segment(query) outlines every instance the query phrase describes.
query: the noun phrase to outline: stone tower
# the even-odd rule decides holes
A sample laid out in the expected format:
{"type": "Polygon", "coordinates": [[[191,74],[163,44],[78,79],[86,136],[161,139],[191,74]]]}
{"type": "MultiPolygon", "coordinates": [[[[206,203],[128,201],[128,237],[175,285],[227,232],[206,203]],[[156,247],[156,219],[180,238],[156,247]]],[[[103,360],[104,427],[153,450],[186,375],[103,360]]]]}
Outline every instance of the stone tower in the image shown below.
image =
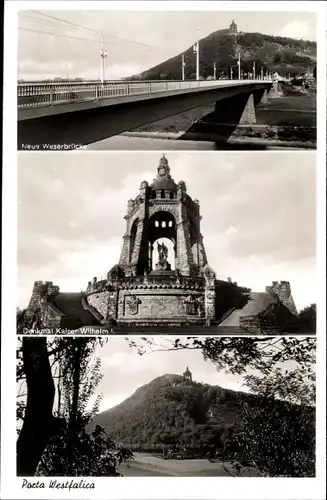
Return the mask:
{"type": "Polygon", "coordinates": [[[183,378],[185,382],[192,382],[192,374],[188,368],[188,366],[183,374],[183,378]]]}
{"type": "Polygon", "coordinates": [[[127,213],[125,217],[126,221],[126,231],[124,236],[119,265],[124,272],[125,276],[133,276],[151,273],[159,273],[164,274],[171,273],[171,263],[174,263],[175,271],[182,276],[200,276],[207,262],[206,256],[203,244],[203,238],[200,231],[200,210],[198,200],[192,200],[187,193],[186,184],[182,181],[176,184],[170,174],[170,170],[167,159],[163,156],[160,161],[157,170],[157,176],[150,185],[145,180],[141,183],[139,193],[136,198],[128,201],[127,213]],[[166,246],[157,249],[161,257],[161,262],[153,262],[154,243],[161,238],[167,238],[172,241],[174,248],[173,256],[168,256],[166,246]],[[167,257],[171,259],[170,264],[167,257]]]}
{"type": "Polygon", "coordinates": [[[276,295],[279,299],[284,305],[293,315],[298,316],[298,314],[291,291],[290,282],[286,281],[277,282],[279,281],[273,281],[271,286],[266,286],[266,294],[271,292],[276,295]]]}
{"type": "Polygon", "coordinates": [[[166,157],[162,156],[158,164],[156,177],[150,184],[146,181],[141,182],[138,195],[127,202],[126,227],[119,263],[110,270],[106,280],[89,282],[86,293],[88,302],[91,306],[99,310],[106,320],[114,320],[118,323],[145,326],[158,326],[194,324],[209,324],[215,319],[215,274],[208,264],[200,228],[201,215],[199,201],[190,197],[187,192],[185,182],[180,181],[177,185],[170,174],[170,168],[166,157]],[[158,241],[164,238],[170,240],[172,249],[169,254],[166,244],[158,241]],[[156,259],[154,249],[156,249],[158,257],[156,259]]]}
{"type": "Polygon", "coordinates": [[[233,21],[235,20],[233,20],[229,27],[229,34],[236,35],[237,35],[238,32],[236,23],[233,21]]]}

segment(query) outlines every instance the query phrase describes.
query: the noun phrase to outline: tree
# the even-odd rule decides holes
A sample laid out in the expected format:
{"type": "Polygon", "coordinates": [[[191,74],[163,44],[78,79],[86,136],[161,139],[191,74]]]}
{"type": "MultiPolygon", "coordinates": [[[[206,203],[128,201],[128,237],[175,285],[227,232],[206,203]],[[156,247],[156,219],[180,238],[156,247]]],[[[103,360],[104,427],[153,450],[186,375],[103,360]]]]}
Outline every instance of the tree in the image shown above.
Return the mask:
{"type": "Polygon", "coordinates": [[[247,377],[247,383],[253,392],[259,396],[257,406],[243,405],[243,429],[227,440],[225,444],[225,458],[231,459],[236,475],[240,476],[247,472],[247,465],[252,465],[258,470],[262,476],[279,477],[315,477],[315,417],[313,408],[315,401],[314,376],[308,364],[306,371],[307,383],[303,384],[303,371],[282,372],[281,368],[276,368],[272,374],[261,378],[252,375],[247,377]]]}
{"type": "Polygon", "coordinates": [[[48,346],[46,337],[31,338],[24,337],[22,341],[22,349],[18,351],[19,361],[17,371],[20,381],[26,373],[27,402],[25,413],[21,403],[18,406],[18,416],[23,418],[23,425],[18,437],[17,448],[17,466],[19,475],[57,475],[65,476],[120,475],[117,469],[118,464],[132,456],[131,451],[116,449],[115,445],[101,427],[97,426],[92,432],[88,432],[88,424],[98,411],[101,397],[96,399],[92,409],[88,410],[88,403],[102,377],[100,373],[100,359],[93,360],[95,346],[102,343],[102,339],[91,337],[68,337],[51,339],[48,346]],[[57,389],[57,410],[53,415],[55,388],[57,389]],[[33,448],[33,460],[29,457],[33,448]]]}
{"type": "Polygon", "coordinates": [[[34,474],[41,457],[51,437],[64,425],[64,421],[53,416],[52,411],[55,393],[55,388],[50,366],[46,338],[36,338],[24,337],[22,341],[21,360],[18,367],[21,374],[17,377],[22,380],[22,368],[25,375],[27,394],[26,407],[24,412],[20,403],[19,408],[19,415],[24,414],[23,424],[17,442],[17,476],[30,476],[34,474]]]}
{"type": "Polygon", "coordinates": [[[249,465],[254,466],[263,476],[310,477],[315,476],[315,361],[316,339],[311,337],[253,338],[248,337],[212,338],[187,337],[173,341],[143,338],[141,346],[132,341],[142,355],[159,350],[201,349],[204,359],[214,363],[218,370],[244,375],[245,383],[252,393],[258,396],[256,405],[245,403],[243,407],[241,428],[235,429],[225,442],[224,451],[224,458],[233,464],[233,474],[226,468],[230,474],[240,476],[246,474],[249,465]],[[248,375],[249,369],[253,370],[254,374],[248,375]]]}
{"type": "Polygon", "coordinates": [[[97,425],[92,432],[88,432],[87,427],[98,411],[101,400],[101,396],[97,397],[91,410],[87,410],[88,403],[102,377],[100,373],[101,362],[100,358],[92,359],[95,345],[103,340],[90,337],[84,338],[70,338],[63,358],[60,362],[60,375],[59,379],[60,389],[60,398],[58,404],[58,413],[64,415],[68,426],[51,439],[39,466],[38,473],[59,476],[102,476],[120,476],[116,466],[133,455],[127,450],[117,450],[115,445],[101,426],[97,425]]]}
{"type": "Polygon", "coordinates": [[[316,304],[311,304],[310,306],[306,307],[301,311],[300,310],[299,316],[301,323],[301,331],[306,333],[315,332],[316,332],[316,304]]]}

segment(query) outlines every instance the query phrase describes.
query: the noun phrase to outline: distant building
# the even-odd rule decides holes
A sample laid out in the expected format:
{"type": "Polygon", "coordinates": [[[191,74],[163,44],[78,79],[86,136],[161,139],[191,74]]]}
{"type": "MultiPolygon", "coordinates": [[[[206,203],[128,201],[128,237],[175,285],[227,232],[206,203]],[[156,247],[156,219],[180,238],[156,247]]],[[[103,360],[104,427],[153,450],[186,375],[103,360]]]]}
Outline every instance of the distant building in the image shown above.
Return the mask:
{"type": "Polygon", "coordinates": [[[188,366],[183,374],[183,378],[185,382],[192,382],[192,374],[188,368],[188,366]]]}
{"type": "Polygon", "coordinates": [[[229,27],[229,34],[236,35],[238,32],[237,26],[235,22],[233,21],[235,20],[233,20],[229,27]]]}
{"type": "Polygon", "coordinates": [[[217,31],[218,34],[223,35],[232,35],[237,36],[235,35],[239,34],[237,26],[234,20],[233,20],[229,26],[229,28],[225,28],[217,31]]]}

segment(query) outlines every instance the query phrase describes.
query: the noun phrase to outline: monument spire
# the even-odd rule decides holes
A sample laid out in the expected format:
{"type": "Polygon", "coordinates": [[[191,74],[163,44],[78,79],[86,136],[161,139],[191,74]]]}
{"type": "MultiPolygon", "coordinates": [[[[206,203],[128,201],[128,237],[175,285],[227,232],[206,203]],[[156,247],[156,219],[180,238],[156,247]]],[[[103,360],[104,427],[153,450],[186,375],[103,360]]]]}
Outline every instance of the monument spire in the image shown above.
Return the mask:
{"type": "Polygon", "coordinates": [[[157,178],[161,178],[165,176],[170,179],[171,178],[170,173],[170,169],[167,158],[166,159],[165,154],[163,154],[159,162],[159,164],[157,170],[157,178]]]}

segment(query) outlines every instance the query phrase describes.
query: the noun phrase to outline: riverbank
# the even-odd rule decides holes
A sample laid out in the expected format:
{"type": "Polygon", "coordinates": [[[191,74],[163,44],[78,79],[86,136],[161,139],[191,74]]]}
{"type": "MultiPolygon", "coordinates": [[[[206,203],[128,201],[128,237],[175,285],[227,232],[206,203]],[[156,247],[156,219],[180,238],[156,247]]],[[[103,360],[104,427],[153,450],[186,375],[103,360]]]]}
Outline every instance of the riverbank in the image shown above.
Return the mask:
{"type": "Polygon", "coordinates": [[[220,140],[219,134],[230,127],[230,125],[217,122],[214,103],[187,111],[124,133],[89,145],[86,149],[93,150],[193,150],[255,150],[316,149],[316,94],[292,89],[288,87],[284,91],[284,95],[280,97],[271,99],[267,104],[259,104],[256,108],[256,124],[249,125],[245,124],[238,125],[233,127],[227,140],[220,140]]]}
{"type": "MultiPolygon", "coordinates": [[[[147,476],[164,476],[195,477],[211,476],[220,477],[230,477],[233,473],[231,464],[221,462],[221,461],[210,462],[205,459],[192,459],[186,460],[166,459],[166,460],[150,455],[140,453],[136,453],[133,460],[130,460],[128,465],[124,464],[119,467],[119,471],[126,477],[147,476]]],[[[260,475],[257,470],[249,467],[244,477],[256,477],[260,475]]]]}
{"type": "Polygon", "coordinates": [[[85,150],[108,151],[131,151],[150,150],[154,151],[161,150],[169,151],[173,150],[180,151],[185,150],[190,151],[194,150],[199,151],[228,150],[283,150],[287,148],[288,150],[295,149],[316,149],[315,143],[310,143],[298,141],[273,141],[270,139],[250,138],[246,137],[232,138],[225,144],[218,145],[212,141],[186,140],[179,139],[184,133],[138,132],[128,132],[88,145],[85,150]]]}

